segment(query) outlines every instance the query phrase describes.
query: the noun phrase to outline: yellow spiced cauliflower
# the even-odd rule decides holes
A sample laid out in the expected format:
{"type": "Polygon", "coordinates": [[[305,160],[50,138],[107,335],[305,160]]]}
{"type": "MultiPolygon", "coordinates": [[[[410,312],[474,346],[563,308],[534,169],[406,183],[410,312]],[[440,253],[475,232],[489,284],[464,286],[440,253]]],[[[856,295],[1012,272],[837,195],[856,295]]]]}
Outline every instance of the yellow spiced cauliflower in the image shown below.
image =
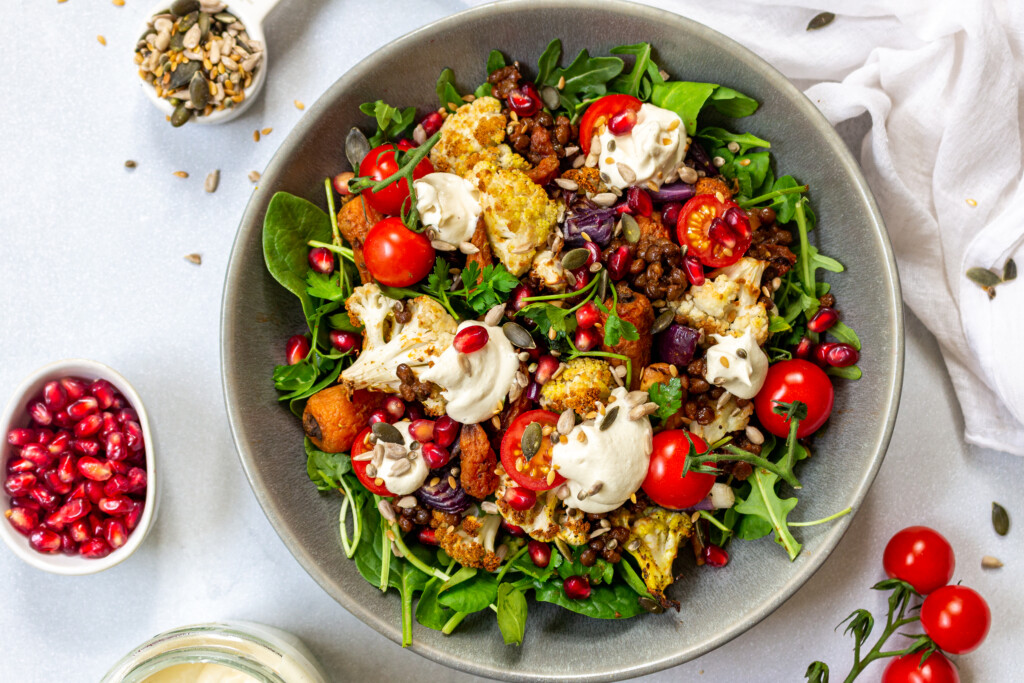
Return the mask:
{"type": "Polygon", "coordinates": [[[548,380],[542,387],[540,402],[543,408],[560,413],[570,407],[579,414],[584,415],[594,410],[596,401],[606,402],[611,392],[612,382],[611,369],[608,363],[600,359],[589,357],[579,357],[568,362],[559,377],[548,380]]]}
{"type": "Polygon", "coordinates": [[[674,580],[672,565],[677,556],[680,544],[692,534],[692,524],[688,513],[668,510],[652,506],[645,509],[641,515],[623,507],[610,513],[612,525],[628,527],[630,536],[625,549],[636,558],[645,584],[651,594],[667,607],[672,604],[664,595],[664,591],[674,580]]]}
{"type": "Polygon", "coordinates": [[[712,271],[703,285],[691,287],[681,300],[670,303],[676,313],[676,320],[704,332],[705,337],[712,334],[741,336],[749,329],[760,346],[767,341],[769,321],[768,313],[763,303],[759,303],[761,278],[767,262],[745,256],[732,265],[712,271]]]}
{"type": "Polygon", "coordinates": [[[584,545],[588,540],[590,525],[584,515],[568,511],[561,503],[553,491],[539,492],[537,496],[537,503],[529,510],[516,510],[504,500],[505,491],[511,480],[503,473],[499,487],[495,493],[497,506],[501,515],[508,523],[521,528],[533,539],[546,542],[559,538],[571,545],[584,545]]]}

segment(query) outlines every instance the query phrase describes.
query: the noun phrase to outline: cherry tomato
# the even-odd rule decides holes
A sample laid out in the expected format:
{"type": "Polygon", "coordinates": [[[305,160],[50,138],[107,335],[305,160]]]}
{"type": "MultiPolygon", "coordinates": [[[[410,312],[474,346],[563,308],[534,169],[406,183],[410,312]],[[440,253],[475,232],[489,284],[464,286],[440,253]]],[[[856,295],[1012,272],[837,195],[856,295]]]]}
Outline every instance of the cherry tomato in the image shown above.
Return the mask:
{"type": "Polygon", "coordinates": [[[642,105],[642,101],[634,97],[622,94],[606,95],[590,105],[581,120],[579,127],[579,144],[584,154],[589,154],[591,138],[595,129],[605,124],[616,115],[627,111],[638,112],[642,105]]]}
{"type": "Polygon", "coordinates": [[[703,500],[709,493],[715,481],[715,475],[690,471],[683,477],[682,473],[691,444],[691,439],[696,454],[706,453],[708,449],[706,442],[698,436],[682,430],[668,430],[656,434],[653,439],[653,450],[647,475],[641,487],[654,502],[663,507],[671,509],[683,509],[691,507],[703,500]]]}
{"type": "MultiPolygon", "coordinates": [[[[375,478],[369,477],[366,472],[367,467],[369,463],[365,461],[358,461],[353,459],[351,463],[353,471],[361,483],[371,492],[377,495],[391,497],[395,495],[391,492],[382,484],[375,483],[375,478]]],[[[356,437],[352,447],[351,454],[353,457],[367,452],[373,449],[366,444],[366,439],[371,431],[369,427],[360,432],[356,437]]]]}
{"type": "Polygon", "coordinates": [[[991,614],[985,599],[971,588],[958,585],[949,585],[938,589],[926,597],[920,611],[921,624],[925,632],[943,651],[953,654],[963,654],[973,651],[982,644],[988,632],[991,622],[991,614]]]}
{"type": "Polygon", "coordinates": [[[364,245],[364,256],[367,269],[374,278],[385,285],[399,287],[409,286],[419,281],[430,273],[434,265],[435,251],[427,238],[406,228],[400,219],[392,217],[382,220],[368,231],[364,245]]]}
{"type": "Polygon", "coordinates": [[[892,659],[882,675],[882,683],[960,683],[959,675],[954,665],[944,656],[938,652],[934,652],[926,658],[921,666],[922,652],[906,655],[892,659]]]}
{"type": "MultiPolygon", "coordinates": [[[[381,213],[396,216],[401,214],[404,205],[409,201],[410,193],[407,180],[402,179],[376,192],[367,189],[363,191],[363,196],[372,207],[381,213]]],[[[388,143],[371,150],[360,163],[359,172],[360,176],[368,176],[378,181],[388,178],[399,170],[395,155],[396,144],[388,143]]],[[[413,178],[418,179],[434,171],[431,161],[425,158],[414,169],[413,178]]],[[[412,146],[400,144],[396,147],[404,152],[412,146]]]]}
{"type": "Polygon", "coordinates": [[[884,551],[883,564],[886,574],[891,578],[899,579],[908,583],[920,594],[926,595],[949,583],[954,573],[955,559],[953,549],[947,540],[935,530],[924,526],[912,526],[897,532],[889,541],[884,551]]]}
{"type": "Polygon", "coordinates": [[[746,212],[730,200],[721,201],[713,194],[699,194],[687,201],[677,218],[677,234],[680,244],[688,247],[688,253],[698,258],[705,266],[716,268],[731,265],[740,259],[750,246],[752,231],[746,212]]]}
{"type": "Polygon", "coordinates": [[[801,421],[796,435],[802,439],[819,429],[831,414],[834,400],[834,390],[828,377],[823,370],[810,362],[798,359],[790,359],[770,366],[763,386],[754,399],[755,410],[759,421],[772,434],[785,438],[789,433],[789,420],[782,415],[774,414],[775,401],[786,403],[800,401],[807,405],[808,413],[806,418],[801,421]]]}
{"type": "Polygon", "coordinates": [[[522,470],[516,469],[517,460],[523,456],[521,443],[523,432],[532,422],[553,427],[557,424],[559,414],[549,411],[538,409],[525,412],[514,420],[502,439],[500,451],[502,465],[506,472],[519,486],[536,491],[548,490],[557,486],[566,480],[556,473],[553,482],[549,485],[547,478],[551,463],[552,453],[552,446],[549,437],[542,438],[541,447],[534,457],[523,464],[522,470]]]}

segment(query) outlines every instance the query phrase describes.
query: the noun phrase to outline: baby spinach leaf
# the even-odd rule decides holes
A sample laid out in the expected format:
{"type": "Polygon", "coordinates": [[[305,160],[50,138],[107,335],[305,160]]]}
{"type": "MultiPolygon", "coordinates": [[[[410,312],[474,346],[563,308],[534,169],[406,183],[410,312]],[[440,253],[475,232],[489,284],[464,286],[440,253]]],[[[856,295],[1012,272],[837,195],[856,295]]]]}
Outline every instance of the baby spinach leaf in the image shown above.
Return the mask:
{"type": "Polygon", "coordinates": [[[493,73],[493,72],[506,66],[506,61],[504,56],[500,51],[495,49],[490,51],[486,64],[486,71],[488,76],[493,73]]]}
{"type": "Polygon", "coordinates": [[[731,118],[741,118],[751,115],[757,110],[759,103],[750,97],[733,89],[719,85],[711,95],[711,102],[720,113],[731,118]]]}
{"type": "Polygon", "coordinates": [[[498,586],[496,578],[492,573],[479,572],[472,578],[451,586],[439,593],[438,600],[442,605],[460,612],[470,613],[485,609],[496,599],[498,586]]]}
{"type": "Polygon", "coordinates": [[[688,134],[693,135],[696,131],[697,116],[702,108],[717,86],[715,84],[680,81],[671,81],[665,83],[655,84],[652,89],[651,102],[655,105],[675,112],[682,120],[688,134]]]}
{"type": "Polygon", "coordinates": [[[521,645],[525,634],[527,611],[527,602],[523,593],[510,583],[501,583],[497,590],[497,621],[503,638],[506,645],[521,645]]]}
{"type": "Polygon", "coordinates": [[[566,597],[561,580],[542,582],[534,580],[534,597],[540,601],[553,603],[569,610],[592,618],[609,619],[631,618],[644,611],[638,603],[636,592],[625,583],[592,586],[590,599],[584,600],[573,600],[566,597]]]}
{"type": "Polygon", "coordinates": [[[680,378],[674,377],[666,383],[659,382],[651,386],[649,392],[650,401],[657,403],[659,407],[656,414],[659,419],[664,421],[674,414],[679,411],[682,406],[682,384],[680,378]]]}
{"type": "Polygon", "coordinates": [[[558,92],[563,107],[574,117],[585,99],[599,97],[607,93],[608,82],[620,74],[625,64],[619,57],[590,57],[589,52],[584,48],[568,67],[554,69],[542,83],[556,87],[564,77],[564,85],[558,92]]]}
{"type": "Polygon", "coordinates": [[[331,222],[327,214],[311,202],[286,192],[278,192],[272,198],[265,213],[262,239],[265,262],[270,273],[280,284],[299,298],[307,319],[313,315],[313,303],[308,294],[306,276],[309,271],[307,242],[311,240],[330,242],[332,238],[331,222]]]}
{"type": "Polygon", "coordinates": [[[454,71],[450,68],[444,68],[439,75],[436,86],[436,92],[442,108],[444,107],[453,112],[463,103],[462,97],[455,86],[454,79],[454,71]]]}
{"type": "Polygon", "coordinates": [[[653,61],[651,45],[645,42],[635,44],[619,46],[611,49],[610,54],[629,54],[635,57],[633,68],[629,74],[622,73],[609,84],[610,91],[628,94],[644,101],[650,98],[653,85],[665,82],[661,76],[658,65],[653,61]]]}
{"type": "Polygon", "coordinates": [[[478,571],[475,567],[465,566],[460,566],[460,568],[446,581],[439,587],[438,594],[442,593],[446,590],[474,578],[478,571]]]}
{"type": "Polygon", "coordinates": [[[775,534],[775,541],[785,549],[791,560],[795,560],[802,547],[793,536],[788,526],[787,517],[798,502],[796,498],[781,499],[775,489],[780,477],[776,475],[759,468],[748,479],[751,485],[750,495],[744,500],[737,500],[736,509],[738,513],[760,518],[770,525],[775,534]]]}
{"type": "Polygon", "coordinates": [[[351,470],[351,463],[348,454],[342,453],[327,453],[316,448],[309,438],[305,438],[304,446],[307,457],[307,473],[310,479],[320,491],[328,491],[340,488],[340,478],[351,470]]]}
{"type": "Polygon", "coordinates": [[[455,612],[440,604],[438,600],[438,592],[442,583],[439,578],[434,577],[427,582],[417,603],[415,611],[415,616],[418,622],[424,626],[436,630],[441,630],[455,612]]]}
{"type": "Polygon", "coordinates": [[[736,133],[717,127],[705,127],[697,133],[697,137],[708,143],[708,148],[725,147],[730,142],[735,142],[740,146],[739,153],[741,154],[752,148],[770,148],[771,143],[750,133],[736,133]]]}
{"type": "Polygon", "coordinates": [[[859,380],[862,376],[862,372],[858,366],[854,365],[848,367],[840,368],[834,367],[830,367],[825,370],[827,374],[849,380],[859,380]]]}
{"type": "MultiPolygon", "coordinates": [[[[275,387],[280,391],[292,393],[305,391],[315,383],[317,375],[316,367],[307,359],[293,365],[279,365],[274,368],[273,379],[275,387]]],[[[279,400],[285,400],[289,397],[280,397],[279,400]]]]}

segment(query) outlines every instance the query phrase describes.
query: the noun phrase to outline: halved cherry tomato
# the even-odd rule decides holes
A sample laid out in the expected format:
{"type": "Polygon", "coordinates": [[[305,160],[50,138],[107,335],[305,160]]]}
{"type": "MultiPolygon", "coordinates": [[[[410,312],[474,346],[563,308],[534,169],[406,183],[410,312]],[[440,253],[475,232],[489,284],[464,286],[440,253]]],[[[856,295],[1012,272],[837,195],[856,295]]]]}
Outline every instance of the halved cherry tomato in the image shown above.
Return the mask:
{"type": "Polygon", "coordinates": [[[435,251],[424,234],[412,232],[395,216],[381,221],[368,231],[363,248],[366,267],[375,279],[388,286],[403,287],[414,284],[429,274],[434,265],[435,251]]]}
{"type": "Polygon", "coordinates": [[[522,469],[517,469],[516,464],[523,454],[521,442],[523,433],[528,426],[533,423],[555,427],[559,418],[558,414],[550,411],[538,409],[523,413],[513,421],[501,442],[501,463],[507,474],[520,486],[536,491],[550,490],[564,482],[565,478],[556,473],[552,483],[546,481],[551,466],[552,450],[551,440],[547,437],[542,438],[541,447],[534,457],[523,463],[522,469]]]}
{"type": "Polygon", "coordinates": [[[754,400],[756,414],[763,427],[776,436],[786,438],[789,433],[789,419],[772,411],[776,402],[790,403],[800,401],[806,404],[808,413],[806,418],[801,421],[796,435],[802,439],[819,429],[831,414],[834,401],[834,390],[828,377],[822,369],[807,360],[793,359],[772,364],[769,368],[764,384],[754,400]]]}
{"type": "Polygon", "coordinates": [[[647,475],[641,487],[655,503],[669,509],[683,509],[691,507],[703,500],[709,493],[715,481],[714,474],[696,472],[692,470],[682,475],[686,459],[692,443],[696,455],[707,453],[708,448],[706,442],[697,435],[681,430],[667,430],[656,434],[653,439],[653,450],[647,475]]]}
{"type": "Polygon", "coordinates": [[[361,483],[372,493],[382,496],[391,497],[395,495],[382,484],[375,483],[375,478],[369,477],[366,472],[369,462],[355,460],[354,457],[372,450],[372,446],[366,445],[366,440],[371,431],[369,426],[357,435],[352,447],[351,452],[353,459],[351,463],[354,472],[361,483]]]}
{"type": "MultiPolygon", "coordinates": [[[[410,193],[406,179],[402,179],[374,193],[368,188],[363,191],[363,196],[372,207],[383,214],[397,216],[401,214],[404,204],[408,204],[410,193]]],[[[359,172],[360,176],[368,176],[377,181],[386,179],[399,170],[395,155],[396,144],[388,143],[371,150],[360,163],[359,172]]],[[[418,179],[434,171],[431,161],[425,158],[414,169],[413,178],[418,179]]],[[[398,143],[397,148],[403,151],[413,148],[407,143],[398,143]]]]}
{"type": "Polygon", "coordinates": [[[731,265],[740,259],[750,246],[752,231],[747,213],[731,200],[721,201],[713,194],[699,194],[687,201],[677,218],[677,233],[680,244],[688,247],[688,253],[695,256],[706,266],[717,268],[731,265]]]}
{"type": "Polygon", "coordinates": [[[640,110],[642,103],[639,99],[626,94],[615,94],[602,97],[589,106],[581,120],[579,127],[579,144],[584,154],[589,154],[591,138],[594,130],[615,116],[626,111],[636,112],[640,110]]]}

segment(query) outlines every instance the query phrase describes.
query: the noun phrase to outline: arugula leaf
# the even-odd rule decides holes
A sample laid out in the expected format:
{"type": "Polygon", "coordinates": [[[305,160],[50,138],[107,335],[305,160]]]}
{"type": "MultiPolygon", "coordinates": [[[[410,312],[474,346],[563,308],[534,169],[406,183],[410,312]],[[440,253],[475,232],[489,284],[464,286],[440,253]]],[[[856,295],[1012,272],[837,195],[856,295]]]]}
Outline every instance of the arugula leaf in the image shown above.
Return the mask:
{"type": "Polygon", "coordinates": [[[415,107],[408,107],[401,110],[386,103],[382,100],[360,104],[360,111],[368,116],[374,117],[377,124],[377,131],[368,140],[371,147],[375,147],[399,136],[411,125],[415,117],[415,107]]]}
{"type": "MultiPolygon", "coordinates": [[[[562,52],[561,40],[555,37],[546,47],[538,59],[538,71],[537,82],[550,85],[551,76],[556,68],[562,52]]],[[[489,73],[494,72],[489,67],[489,73]]],[[[556,77],[554,86],[558,83],[556,77]]],[[[490,66],[490,59],[487,64],[490,66]]]]}
{"type": "Polygon", "coordinates": [[[310,270],[307,275],[307,292],[310,296],[331,301],[341,301],[345,299],[346,295],[339,283],[338,279],[325,274],[310,270]]]}
{"type": "Polygon", "coordinates": [[[705,105],[710,103],[724,115],[732,117],[742,117],[752,114],[757,108],[758,104],[755,100],[732,89],[717,84],[680,81],[654,83],[651,94],[651,102],[657,106],[668,109],[676,113],[683,121],[688,134],[692,135],[696,133],[697,116],[705,105]]]}
{"type": "Polygon", "coordinates": [[[509,583],[501,583],[497,589],[497,620],[505,645],[521,645],[525,634],[527,611],[527,602],[523,592],[509,583]]]}
{"type": "Polygon", "coordinates": [[[440,73],[436,85],[436,93],[442,107],[444,107],[453,112],[463,103],[462,97],[455,86],[455,77],[452,68],[444,68],[440,73]]]}
{"type": "Polygon", "coordinates": [[[617,46],[609,51],[613,54],[629,54],[635,57],[633,68],[629,74],[624,73],[614,79],[609,86],[610,91],[628,94],[644,101],[649,99],[654,84],[659,84],[664,82],[657,65],[651,57],[652,53],[651,44],[644,42],[638,44],[617,46]]]}
{"type": "MultiPolygon", "coordinates": [[[[556,87],[563,77],[565,82],[559,93],[562,106],[569,112],[571,119],[576,117],[585,100],[602,96],[608,92],[608,83],[622,72],[625,65],[619,57],[590,57],[589,52],[583,48],[570,65],[552,70],[546,79],[538,81],[546,85],[556,87]]],[[[558,46],[559,54],[561,50],[559,40],[558,46]]]]}
{"type": "Polygon", "coordinates": [[[489,53],[486,65],[486,71],[488,76],[497,70],[506,66],[506,61],[504,55],[498,50],[494,49],[489,53]]]}
{"type": "Polygon", "coordinates": [[[727,147],[729,142],[735,142],[740,146],[739,153],[741,154],[752,148],[770,148],[771,143],[750,133],[735,133],[719,127],[705,127],[697,133],[697,137],[706,142],[711,143],[707,146],[711,148],[720,147],[727,147]]]}
{"type": "Polygon", "coordinates": [[[277,282],[300,299],[307,320],[313,315],[313,303],[307,292],[306,274],[309,270],[307,241],[314,240],[330,242],[332,238],[331,222],[326,212],[307,200],[285,192],[278,192],[272,197],[265,214],[262,237],[262,243],[267,269],[277,282]]]}
{"type": "Polygon", "coordinates": [[[320,491],[326,491],[335,490],[341,487],[340,481],[341,477],[351,470],[351,464],[349,456],[344,453],[327,453],[318,449],[307,436],[304,442],[304,446],[307,457],[307,473],[310,479],[320,491]]]}
{"type": "Polygon", "coordinates": [[[757,110],[759,103],[754,99],[733,89],[723,86],[718,86],[711,96],[711,102],[719,112],[728,117],[735,118],[741,118],[751,115],[757,110]]]}
{"type": "Polygon", "coordinates": [[[649,390],[649,396],[651,401],[657,403],[659,407],[656,414],[658,418],[664,421],[681,409],[682,405],[682,384],[680,378],[674,377],[666,383],[659,382],[651,386],[649,390]]]}
{"type": "Polygon", "coordinates": [[[851,328],[840,321],[836,323],[827,331],[840,342],[849,344],[859,351],[861,350],[861,343],[858,336],[851,328]]]}
{"type": "Polygon", "coordinates": [[[749,496],[743,500],[737,500],[735,507],[739,513],[760,518],[770,525],[775,534],[775,541],[785,549],[791,560],[795,560],[803,546],[793,536],[788,526],[787,517],[799,501],[795,498],[781,499],[775,489],[780,477],[774,474],[759,468],[746,480],[752,484],[749,496]]]}

